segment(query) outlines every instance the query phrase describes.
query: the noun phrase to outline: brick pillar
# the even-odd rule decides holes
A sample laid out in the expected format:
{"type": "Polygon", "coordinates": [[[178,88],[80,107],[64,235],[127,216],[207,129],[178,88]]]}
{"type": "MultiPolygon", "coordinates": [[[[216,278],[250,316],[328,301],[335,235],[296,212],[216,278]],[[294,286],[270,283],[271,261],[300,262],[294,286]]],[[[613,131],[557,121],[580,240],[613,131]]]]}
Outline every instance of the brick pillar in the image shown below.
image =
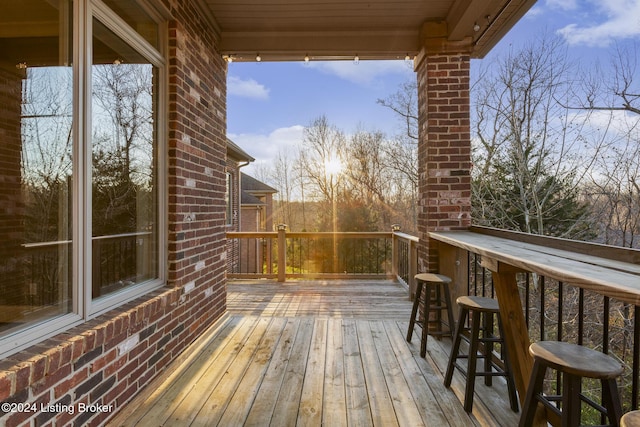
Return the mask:
{"type": "Polygon", "coordinates": [[[419,173],[419,193],[420,207],[418,217],[418,229],[421,239],[418,256],[418,267],[420,272],[437,270],[437,253],[429,243],[428,232],[469,228],[471,221],[471,161],[469,77],[470,59],[466,43],[450,43],[439,37],[431,37],[434,33],[433,26],[430,26],[425,39],[425,47],[416,62],[419,110],[419,144],[418,151],[419,173]]]}

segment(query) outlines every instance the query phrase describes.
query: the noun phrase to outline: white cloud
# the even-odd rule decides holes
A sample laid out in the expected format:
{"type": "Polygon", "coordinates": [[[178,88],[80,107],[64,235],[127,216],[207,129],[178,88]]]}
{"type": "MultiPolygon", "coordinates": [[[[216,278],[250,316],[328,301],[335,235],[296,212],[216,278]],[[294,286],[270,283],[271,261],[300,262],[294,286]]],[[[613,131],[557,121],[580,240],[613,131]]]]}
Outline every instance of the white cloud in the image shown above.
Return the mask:
{"type": "Polygon", "coordinates": [[[244,80],[235,76],[228,76],[227,87],[228,94],[255,99],[268,99],[269,95],[269,89],[264,86],[253,79],[244,80]]]}
{"type": "Polygon", "coordinates": [[[525,19],[530,19],[535,18],[544,14],[544,8],[539,6],[533,6],[526,14],[524,18],[525,19]]]}
{"type": "Polygon", "coordinates": [[[303,137],[304,126],[300,125],[295,125],[290,127],[278,128],[268,134],[230,134],[227,136],[250,155],[256,159],[252,166],[242,170],[251,174],[251,169],[263,165],[271,166],[280,152],[292,157],[296,154],[297,149],[301,144],[303,137]]]}
{"type": "Polygon", "coordinates": [[[334,75],[342,79],[365,86],[372,84],[378,79],[390,74],[413,74],[413,63],[404,60],[370,61],[361,60],[357,64],[353,61],[313,61],[304,65],[318,70],[326,74],[334,75]]]}
{"type": "Polygon", "coordinates": [[[571,45],[580,45],[606,47],[616,40],[626,39],[640,37],[640,0],[600,0],[591,2],[593,6],[594,10],[591,14],[602,18],[600,22],[589,25],[585,25],[574,23],[568,25],[558,31],[567,41],[571,45]]]}
{"type": "Polygon", "coordinates": [[[546,3],[547,6],[552,9],[558,9],[567,11],[576,10],[578,7],[578,0],[547,0],[546,3]]]}

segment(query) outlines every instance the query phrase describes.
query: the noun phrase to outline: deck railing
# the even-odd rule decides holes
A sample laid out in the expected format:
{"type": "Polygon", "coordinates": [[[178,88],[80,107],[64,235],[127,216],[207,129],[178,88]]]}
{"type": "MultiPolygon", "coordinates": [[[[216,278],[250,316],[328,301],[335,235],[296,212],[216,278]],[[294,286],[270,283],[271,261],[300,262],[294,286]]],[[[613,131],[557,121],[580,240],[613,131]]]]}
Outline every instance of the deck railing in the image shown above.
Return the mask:
{"type": "Polygon", "coordinates": [[[339,233],[323,232],[288,232],[283,228],[277,232],[227,232],[229,253],[228,278],[273,278],[283,281],[289,278],[396,278],[408,287],[412,287],[417,263],[416,247],[418,241],[416,237],[398,232],[343,232],[339,233]]]}

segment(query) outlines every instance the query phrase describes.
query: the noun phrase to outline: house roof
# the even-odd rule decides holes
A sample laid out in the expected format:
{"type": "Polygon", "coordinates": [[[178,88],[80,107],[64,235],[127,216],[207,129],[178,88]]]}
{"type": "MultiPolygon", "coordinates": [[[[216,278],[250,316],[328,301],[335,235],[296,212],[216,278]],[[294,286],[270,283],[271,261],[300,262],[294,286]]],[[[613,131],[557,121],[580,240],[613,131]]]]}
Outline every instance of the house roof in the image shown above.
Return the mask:
{"type": "Polygon", "coordinates": [[[356,54],[362,59],[400,59],[417,55],[429,38],[429,48],[437,51],[449,43],[464,45],[474,57],[483,57],[534,4],[535,0],[303,0],[200,0],[203,8],[211,19],[219,34],[221,53],[240,61],[255,61],[258,53],[263,60],[302,60],[306,55],[313,59],[353,59],[356,54]]]}
{"type": "Polygon", "coordinates": [[[252,162],[256,160],[246,152],[231,140],[227,137],[227,157],[237,161],[252,162]]]}
{"type": "Polygon", "coordinates": [[[242,191],[241,196],[241,207],[256,206],[266,206],[266,203],[255,196],[251,194],[244,191],[242,191]]]}
{"type": "Polygon", "coordinates": [[[256,179],[251,176],[241,172],[241,186],[243,193],[247,192],[250,194],[271,194],[279,192],[272,187],[256,179]]]}

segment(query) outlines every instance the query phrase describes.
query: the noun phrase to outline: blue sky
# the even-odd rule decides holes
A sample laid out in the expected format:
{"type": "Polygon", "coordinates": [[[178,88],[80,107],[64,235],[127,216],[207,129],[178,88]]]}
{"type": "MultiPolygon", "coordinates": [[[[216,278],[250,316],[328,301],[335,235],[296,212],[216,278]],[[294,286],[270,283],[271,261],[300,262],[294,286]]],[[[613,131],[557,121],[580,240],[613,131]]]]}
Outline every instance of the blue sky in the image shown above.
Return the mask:
{"type": "MultiPolygon", "coordinates": [[[[357,65],[351,61],[336,62],[284,63],[230,63],[228,74],[228,136],[256,159],[255,165],[243,169],[251,175],[260,164],[268,164],[279,151],[291,151],[302,140],[302,129],[321,115],[326,115],[330,123],[348,133],[355,132],[359,127],[368,130],[379,130],[391,135],[397,132],[399,123],[391,111],[377,104],[377,100],[393,94],[403,82],[416,78],[411,64],[404,61],[360,61],[357,65]]],[[[472,61],[472,67],[477,67],[509,49],[511,45],[517,47],[537,32],[546,31],[560,35],[567,43],[569,54],[584,67],[591,66],[595,61],[606,62],[613,46],[636,42],[640,47],[640,0],[540,0],[484,59],[472,61]]]]}

